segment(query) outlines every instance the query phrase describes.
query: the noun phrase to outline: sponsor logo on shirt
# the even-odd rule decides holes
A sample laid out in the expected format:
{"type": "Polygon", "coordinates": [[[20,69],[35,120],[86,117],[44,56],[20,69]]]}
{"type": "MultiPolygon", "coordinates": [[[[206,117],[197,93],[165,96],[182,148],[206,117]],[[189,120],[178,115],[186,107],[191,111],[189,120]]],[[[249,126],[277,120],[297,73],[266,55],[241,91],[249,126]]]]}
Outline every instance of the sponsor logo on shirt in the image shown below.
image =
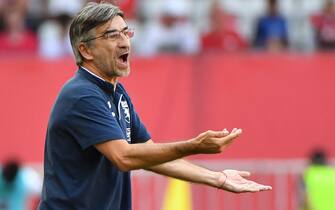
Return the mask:
{"type": "Polygon", "coordinates": [[[131,142],[131,128],[127,128],[126,131],[126,140],[129,142],[131,142]]]}

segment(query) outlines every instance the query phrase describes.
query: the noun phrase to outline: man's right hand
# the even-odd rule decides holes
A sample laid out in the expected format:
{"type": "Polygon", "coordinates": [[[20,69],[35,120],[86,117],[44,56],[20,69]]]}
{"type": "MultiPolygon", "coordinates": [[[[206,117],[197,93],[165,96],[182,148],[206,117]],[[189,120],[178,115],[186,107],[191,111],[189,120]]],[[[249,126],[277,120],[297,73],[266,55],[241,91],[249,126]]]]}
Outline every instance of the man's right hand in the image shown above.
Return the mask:
{"type": "Polygon", "coordinates": [[[234,128],[230,133],[225,129],[221,131],[208,131],[201,134],[195,138],[189,140],[170,143],[155,143],[147,144],[143,143],[139,144],[128,144],[125,140],[121,139],[108,141],[95,145],[98,151],[99,151],[115,164],[120,170],[125,171],[150,167],[161,164],[195,154],[209,154],[222,152],[237,136],[241,134],[242,130],[234,128]]]}
{"type": "Polygon", "coordinates": [[[225,129],[221,131],[214,131],[210,130],[200,134],[200,135],[195,138],[190,140],[191,142],[194,146],[191,153],[196,154],[209,154],[220,153],[228,146],[232,143],[234,139],[238,137],[242,132],[242,130],[237,128],[234,128],[229,134],[229,131],[225,129]]]}

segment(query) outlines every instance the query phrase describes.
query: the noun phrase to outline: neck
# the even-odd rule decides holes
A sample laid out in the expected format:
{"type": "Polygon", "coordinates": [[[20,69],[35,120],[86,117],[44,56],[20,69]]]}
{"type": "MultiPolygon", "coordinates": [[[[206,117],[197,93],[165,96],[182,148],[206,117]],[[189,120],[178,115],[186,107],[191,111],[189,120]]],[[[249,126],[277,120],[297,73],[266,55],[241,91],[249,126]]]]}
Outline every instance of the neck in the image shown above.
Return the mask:
{"type": "Polygon", "coordinates": [[[116,88],[116,85],[118,81],[118,77],[114,76],[116,77],[110,77],[103,73],[103,72],[93,65],[90,64],[86,62],[85,61],[82,65],[82,67],[83,67],[92,73],[96,75],[106,81],[112,83],[116,88]]]}

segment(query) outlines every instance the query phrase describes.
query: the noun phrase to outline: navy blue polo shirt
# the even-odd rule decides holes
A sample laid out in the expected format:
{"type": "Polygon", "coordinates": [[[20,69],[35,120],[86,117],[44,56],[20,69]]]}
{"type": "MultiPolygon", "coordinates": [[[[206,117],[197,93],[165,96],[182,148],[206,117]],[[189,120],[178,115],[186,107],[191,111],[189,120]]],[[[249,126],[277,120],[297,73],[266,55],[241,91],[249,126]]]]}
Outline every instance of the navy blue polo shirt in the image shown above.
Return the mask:
{"type": "Polygon", "coordinates": [[[94,145],[107,141],[123,139],[131,144],[145,142],[151,138],[145,127],[136,113],[129,97],[122,85],[118,82],[115,88],[111,83],[102,80],[81,67],[74,77],[64,85],[54,105],[48,124],[45,147],[44,168],[44,179],[40,210],[58,209],[67,210],[131,210],[131,191],[130,172],[122,172],[110,161],[97,150],[94,145]]]}

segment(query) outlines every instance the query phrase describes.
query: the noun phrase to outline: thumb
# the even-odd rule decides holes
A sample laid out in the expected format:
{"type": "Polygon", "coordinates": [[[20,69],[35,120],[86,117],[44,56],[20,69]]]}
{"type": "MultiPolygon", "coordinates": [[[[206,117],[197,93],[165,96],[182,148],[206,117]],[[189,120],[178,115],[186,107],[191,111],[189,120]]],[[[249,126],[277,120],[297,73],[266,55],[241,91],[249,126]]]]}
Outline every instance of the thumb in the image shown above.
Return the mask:
{"type": "Polygon", "coordinates": [[[246,171],[238,171],[238,174],[242,177],[248,177],[252,174],[250,172],[246,171]]]}

